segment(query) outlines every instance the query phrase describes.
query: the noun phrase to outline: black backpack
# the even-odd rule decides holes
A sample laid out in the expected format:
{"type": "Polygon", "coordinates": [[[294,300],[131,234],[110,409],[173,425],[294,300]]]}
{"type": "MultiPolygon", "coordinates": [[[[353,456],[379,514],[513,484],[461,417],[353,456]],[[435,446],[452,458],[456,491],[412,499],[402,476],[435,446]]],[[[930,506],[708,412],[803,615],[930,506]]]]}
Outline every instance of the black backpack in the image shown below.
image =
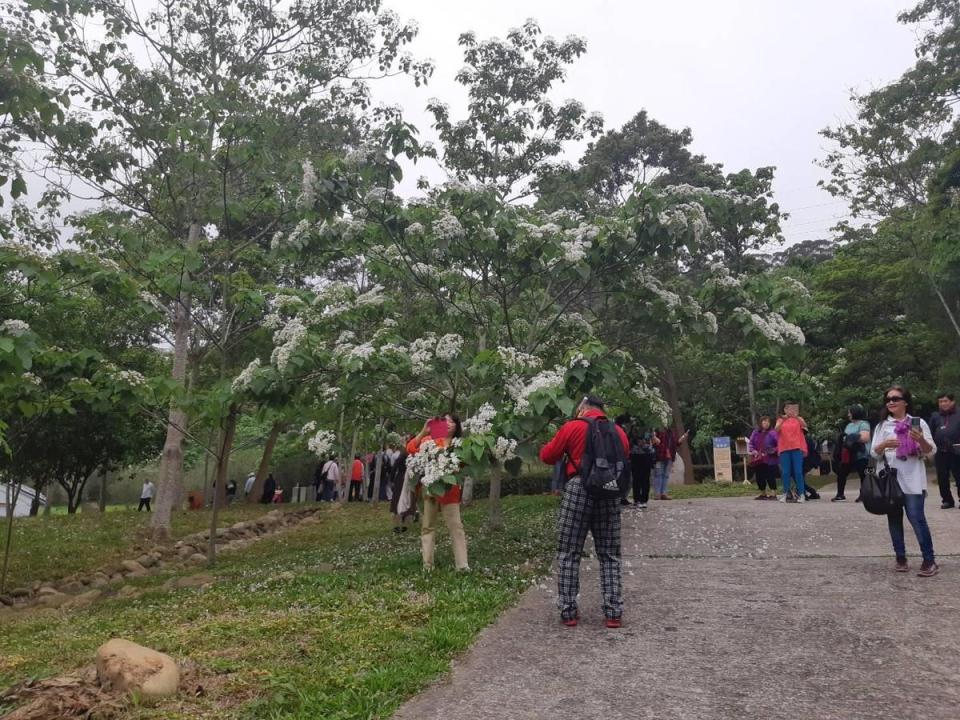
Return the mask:
{"type": "Polygon", "coordinates": [[[620,437],[613,422],[605,418],[578,418],[588,424],[585,446],[578,471],[583,488],[591,495],[602,498],[619,498],[630,482],[630,466],[620,437]]]}

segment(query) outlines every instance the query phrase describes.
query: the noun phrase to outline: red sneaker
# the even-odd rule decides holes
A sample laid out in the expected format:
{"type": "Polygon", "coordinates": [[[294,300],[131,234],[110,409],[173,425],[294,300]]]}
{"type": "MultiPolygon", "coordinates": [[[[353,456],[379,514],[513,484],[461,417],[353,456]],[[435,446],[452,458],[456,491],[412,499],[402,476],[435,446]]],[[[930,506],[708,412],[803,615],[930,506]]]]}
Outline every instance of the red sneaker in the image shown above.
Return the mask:
{"type": "Polygon", "coordinates": [[[607,629],[616,629],[622,627],[622,622],[621,618],[606,618],[605,624],[607,629]]]}
{"type": "Polygon", "coordinates": [[[561,617],[561,622],[564,626],[569,627],[576,627],[578,624],[578,615],[575,615],[571,618],[565,618],[567,619],[561,617]]]}

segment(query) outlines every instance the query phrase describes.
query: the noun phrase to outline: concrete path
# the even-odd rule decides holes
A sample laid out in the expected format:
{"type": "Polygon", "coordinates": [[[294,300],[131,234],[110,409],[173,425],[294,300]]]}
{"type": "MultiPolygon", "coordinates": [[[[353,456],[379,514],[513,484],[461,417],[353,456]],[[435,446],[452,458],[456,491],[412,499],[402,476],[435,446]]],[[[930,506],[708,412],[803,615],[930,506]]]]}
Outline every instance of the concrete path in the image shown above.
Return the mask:
{"type": "Polygon", "coordinates": [[[918,578],[917,544],[908,524],[906,533],[912,571],[901,575],[891,572],[893,560],[885,519],[869,515],[856,502],[830,503],[831,488],[824,489],[823,500],[793,505],[745,498],[653,502],[646,512],[627,510],[624,516],[625,626],[620,630],[606,630],[602,623],[596,562],[585,559],[581,582],[581,624],[576,628],[563,628],[558,621],[553,580],[530,590],[516,607],[487,629],[446,679],[400,708],[394,720],[582,720],[589,718],[812,720],[945,719],[960,718],[960,558],[960,510],[941,511],[935,489],[927,500],[927,512],[942,570],[937,578],[918,578]]]}

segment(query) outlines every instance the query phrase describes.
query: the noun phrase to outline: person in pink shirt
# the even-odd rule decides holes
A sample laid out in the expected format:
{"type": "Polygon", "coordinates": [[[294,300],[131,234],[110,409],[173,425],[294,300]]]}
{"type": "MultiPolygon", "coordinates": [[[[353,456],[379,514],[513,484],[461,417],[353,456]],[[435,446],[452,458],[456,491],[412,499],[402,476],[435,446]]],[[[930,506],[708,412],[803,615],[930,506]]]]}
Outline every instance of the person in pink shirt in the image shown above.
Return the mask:
{"type": "Polygon", "coordinates": [[[778,448],[782,480],[783,495],[777,497],[782,502],[793,502],[791,491],[791,479],[796,483],[796,502],[805,503],[805,487],[803,461],[808,451],[804,431],[808,427],[799,413],[799,403],[784,403],[783,413],[778,419],[775,427],[778,437],[778,448]]]}

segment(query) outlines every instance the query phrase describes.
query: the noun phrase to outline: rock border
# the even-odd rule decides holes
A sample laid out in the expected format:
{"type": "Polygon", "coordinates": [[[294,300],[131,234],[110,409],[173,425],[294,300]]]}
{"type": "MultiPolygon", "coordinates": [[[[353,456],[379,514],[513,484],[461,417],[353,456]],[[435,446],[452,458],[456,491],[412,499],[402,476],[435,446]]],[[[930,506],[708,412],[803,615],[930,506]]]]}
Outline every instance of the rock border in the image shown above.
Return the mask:
{"type": "MultiPolygon", "coordinates": [[[[0,596],[0,609],[21,610],[36,608],[60,608],[69,609],[83,607],[106,597],[137,597],[144,591],[126,584],[115,590],[111,586],[122,584],[125,580],[153,576],[163,569],[199,567],[207,563],[205,551],[209,541],[209,530],[186,536],[170,544],[157,544],[134,558],[111,563],[91,572],[76,574],[54,581],[36,581],[32,586],[15,588],[0,596]]],[[[216,530],[217,553],[240,550],[266,537],[303,525],[320,523],[322,514],[328,511],[324,506],[286,511],[275,509],[256,519],[242,521],[216,530]]],[[[184,584],[173,578],[162,586],[168,589],[180,587],[198,587],[215,582],[213,576],[198,576],[199,580],[184,584]]]]}

